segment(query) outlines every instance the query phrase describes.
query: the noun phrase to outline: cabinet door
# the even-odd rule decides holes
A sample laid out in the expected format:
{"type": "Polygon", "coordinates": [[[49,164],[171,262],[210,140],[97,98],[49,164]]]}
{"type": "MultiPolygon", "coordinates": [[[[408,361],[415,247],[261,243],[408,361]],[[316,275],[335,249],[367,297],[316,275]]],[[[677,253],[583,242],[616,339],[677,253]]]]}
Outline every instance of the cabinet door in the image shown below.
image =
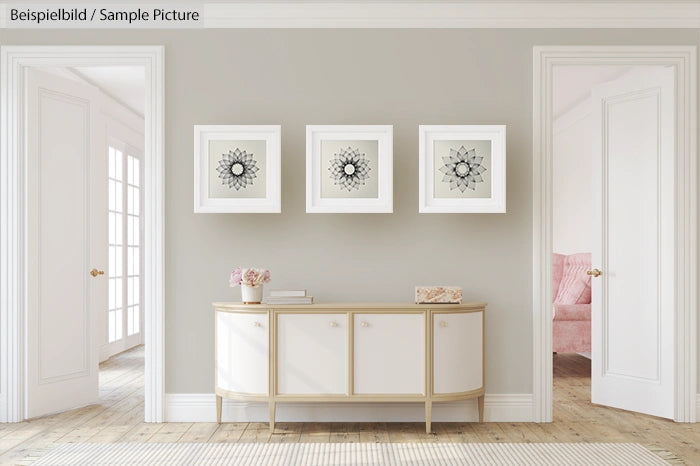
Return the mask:
{"type": "Polygon", "coordinates": [[[469,313],[437,313],[433,315],[433,366],[434,370],[433,391],[436,394],[465,392],[481,388],[483,384],[483,336],[482,332],[483,318],[483,312],[473,312],[469,313]]]}
{"type": "Polygon", "coordinates": [[[345,394],[347,390],[347,318],[345,314],[279,314],[277,320],[277,360],[278,394],[345,394]]]}
{"type": "Polygon", "coordinates": [[[261,394],[267,395],[268,391],[268,321],[267,314],[248,314],[232,313],[216,311],[216,368],[217,386],[222,389],[238,393],[261,394]]]}
{"type": "Polygon", "coordinates": [[[354,392],[358,394],[424,394],[424,375],[425,323],[423,314],[354,314],[354,392]]]}

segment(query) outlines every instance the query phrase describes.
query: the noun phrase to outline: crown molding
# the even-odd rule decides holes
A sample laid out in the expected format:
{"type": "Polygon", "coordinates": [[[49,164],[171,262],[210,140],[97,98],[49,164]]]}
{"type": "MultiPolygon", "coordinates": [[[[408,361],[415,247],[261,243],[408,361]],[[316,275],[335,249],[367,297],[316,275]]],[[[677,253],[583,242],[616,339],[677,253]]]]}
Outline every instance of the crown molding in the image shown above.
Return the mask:
{"type": "Polygon", "coordinates": [[[494,0],[496,1],[418,2],[264,2],[206,3],[203,9],[204,27],[209,28],[700,28],[700,1],[560,1],[512,1],[494,0]]]}

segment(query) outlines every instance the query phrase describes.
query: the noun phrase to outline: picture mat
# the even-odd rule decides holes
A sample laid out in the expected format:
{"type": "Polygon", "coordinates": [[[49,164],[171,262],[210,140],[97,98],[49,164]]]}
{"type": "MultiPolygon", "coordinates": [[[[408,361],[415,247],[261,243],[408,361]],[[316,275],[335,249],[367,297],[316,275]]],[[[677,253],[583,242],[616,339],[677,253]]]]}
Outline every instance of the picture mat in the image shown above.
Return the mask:
{"type": "Polygon", "coordinates": [[[210,199],[255,198],[265,198],[267,193],[266,180],[267,176],[266,171],[267,165],[266,140],[221,140],[209,139],[208,144],[208,172],[209,190],[208,194],[210,199]],[[237,149],[252,153],[258,169],[252,183],[238,190],[223,183],[223,179],[219,177],[217,168],[225,153],[237,149]]]}
{"type": "Polygon", "coordinates": [[[433,145],[433,195],[436,199],[440,198],[444,199],[448,198],[459,199],[490,199],[492,195],[492,155],[491,157],[492,144],[492,140],[468,140],[434,140],[433,145]],[[458,150],[463,146],[468,150],[472,149],[476,149],[476,155],[483,157],[481,163],[487,170],[481,174],[483,181],[476,183],[475,190],[467,188],[463,193],[459,188],[450,189],[450,183],[443,181],[444,173],[439,169],[446,164],[442,158],[450,155],[450,149],[458,150]]]}
{"type": "Polygon", "coordinates": [[[320,175],[321,179],[321,198],[362,199],[377,199],[379,196],[379,141],[375,140],[320,140],[321,150],[321,171],[320,175]],[[349,191],[337,184],[330,172],[331,162],[337,154],[349,148],[358,150],[369,162],[370,171],[364,185],[360,185],[359,189],[353,189],[349,191]]]}

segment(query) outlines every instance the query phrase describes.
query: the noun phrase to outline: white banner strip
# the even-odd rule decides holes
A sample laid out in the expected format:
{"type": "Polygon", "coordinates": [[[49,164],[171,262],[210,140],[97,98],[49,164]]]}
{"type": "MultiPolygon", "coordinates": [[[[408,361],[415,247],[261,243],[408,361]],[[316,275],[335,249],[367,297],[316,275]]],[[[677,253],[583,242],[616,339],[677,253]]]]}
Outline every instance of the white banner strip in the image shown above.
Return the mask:
{"type": "Polygon", "coordinates": [[[128,4],[122,3],[100,4],[60,4],[9,3],[3,6],[4,12],[0,11],[0,26],[10,28],[38,28],[42,29],[55,28],[68,28],[72,29],[83,28],[99,29],[112,28],[126,29],[149,28],[204,28],[202,5],[144,4],[128,4]]]}
{"type": "Polygon", "coordinates": [[[118,28],[122,29],[145,28],[494,28],[700,28],[700,1],[676,0],[606,0],[575,1],[567,0],[496,0],[486,1],[470,0],[443,2],[415,1],[377,2],[365,0],[336,2],[330,1],[248,1],[228,2],[184,1],[141,4],[134,0],[107,3],[77,2],[71,4],[22,2],[0,3],[0,28],[118,28]]]}

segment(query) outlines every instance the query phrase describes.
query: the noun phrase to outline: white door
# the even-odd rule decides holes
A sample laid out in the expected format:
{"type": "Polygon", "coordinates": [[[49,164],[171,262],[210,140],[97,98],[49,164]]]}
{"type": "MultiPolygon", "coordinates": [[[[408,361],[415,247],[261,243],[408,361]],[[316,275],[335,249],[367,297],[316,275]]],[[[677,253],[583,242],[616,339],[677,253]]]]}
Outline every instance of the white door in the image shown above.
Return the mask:
{"type": "Polygon", "coordinates": [[[216,387],[230,392],[268,395],[268,384],[269,338],[267,313],[255,313],[245,314],[216,311],[216,376],[215,383],[216,387]]]}
{"type": "Polygon", "coordinates": [[[354,393],[361,394],[425,394],[425,325],[424,314],[354,314],[354,393]]]}
{"type": "Polygon", "coordinates": [[[30,418],[92,404],[98,400],[98,364],[95,334],[96,313],[105,307],[107,299],[107,283],[105,275],[91,276],[90,270],[104,271],[107,265],[106,229],[106,157],[99,153],[95,134],[95,95],[92,88],[31,69],[28,73],[27,115],[28,249],[28,287],[26,417],[30,418]]]}
{"type": "Polygon", "coordinates": [[[592,399],[595,403],[667,418],[674,418],[674,108],[674,69],[666,67],[636,67],[620,78],[597,87],[592,94],[594,126],[593,163],[593,267],[603,272],[592,280],[592,399]]]}
{"type": "Polygon", "coordinates": [[[478,389],[483,386],[483,312],[471,312],[467,313],[433,313],[433,394],[443,394],[465,392],[478,389]]]}
{"type": "Polygon", "coordinates": [[[278,394],[347,394],[347,318],[345,314],[281,314],[277,318],[277,346],[278,394]]]}

